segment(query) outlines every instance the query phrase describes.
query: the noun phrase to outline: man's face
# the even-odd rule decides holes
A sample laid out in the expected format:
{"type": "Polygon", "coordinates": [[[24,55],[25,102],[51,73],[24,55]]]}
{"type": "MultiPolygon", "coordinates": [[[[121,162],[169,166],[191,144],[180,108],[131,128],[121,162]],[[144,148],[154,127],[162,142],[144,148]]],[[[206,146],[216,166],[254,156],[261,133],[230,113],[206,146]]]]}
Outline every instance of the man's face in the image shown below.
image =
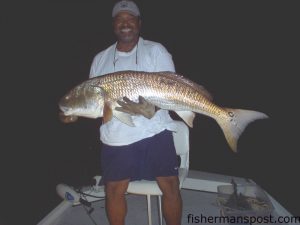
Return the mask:
{"type": "Polygon", "coordinates": [[[114,32],[117,37],[118,41],[126,43],[130,43],[131,42],[136,41],[139,36],[140,29],[141,23],[139,17],[136,17],[126,12],[119,12],[114,18],[113,22],[113,26],[114,32]]]}

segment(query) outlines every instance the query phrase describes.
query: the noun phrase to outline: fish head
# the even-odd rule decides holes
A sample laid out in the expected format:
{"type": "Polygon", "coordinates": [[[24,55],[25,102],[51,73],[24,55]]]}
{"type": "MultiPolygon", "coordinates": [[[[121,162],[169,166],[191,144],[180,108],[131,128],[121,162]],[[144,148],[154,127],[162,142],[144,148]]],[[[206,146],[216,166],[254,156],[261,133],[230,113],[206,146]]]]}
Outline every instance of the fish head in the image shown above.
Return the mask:
{"type": "Polygon", "coordinates": [[[62,97],[59,102],[59,107],[62,112],[65,116],[77,116],[91,118],[95,118],[102,117],[103,113],[104,101],[104,91],[101,87],[88,82],[84,82],[70,90],[67,94],[62,97]]]}

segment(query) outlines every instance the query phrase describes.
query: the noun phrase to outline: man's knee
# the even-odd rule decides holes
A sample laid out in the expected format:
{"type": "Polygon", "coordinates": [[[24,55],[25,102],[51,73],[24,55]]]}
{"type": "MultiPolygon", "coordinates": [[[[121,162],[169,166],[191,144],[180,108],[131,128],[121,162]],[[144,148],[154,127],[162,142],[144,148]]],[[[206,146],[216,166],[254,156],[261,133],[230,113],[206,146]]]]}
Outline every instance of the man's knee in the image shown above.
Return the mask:
{"type": "Polygon", "coordinates": [[[162,192],[165,197],[170,196],[176,196],[180,195],[179,185],[179,181],[178,176],[171,176],[167,177],[157,177],[156,179],[160,188],[162,192]]]}
{"type": "Polygon", "coordinates": [[[112,181],[108,182],[105,184],[105,188],[106,196],[110,198],[111,197],[119,197],[124,196],[127,190],[129,182],[129,179],[125,180],[117,181],[112,181]]]}

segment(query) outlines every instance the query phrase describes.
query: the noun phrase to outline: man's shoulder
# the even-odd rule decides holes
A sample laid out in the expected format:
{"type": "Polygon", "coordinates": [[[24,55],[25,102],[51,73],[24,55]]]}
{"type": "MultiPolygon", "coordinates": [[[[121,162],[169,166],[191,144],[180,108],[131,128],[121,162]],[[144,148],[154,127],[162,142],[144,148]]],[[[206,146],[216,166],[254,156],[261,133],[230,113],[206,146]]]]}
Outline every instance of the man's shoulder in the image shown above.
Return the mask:
{"type": "Polygon", "coordinates": [[[149,49],[154,50],[166,51],[166,49],[161,43],[149,40],[146,40],[142,39],[142,40],[144,47],[149,49]]]}
{"type": "Polygon", "coordinates": [[[112,50],[114,49],[115,44],[112,44],[112,45],[101,51],[96,54],[94,58],[100,58],[104,55],[108,53],[112,50]]]}

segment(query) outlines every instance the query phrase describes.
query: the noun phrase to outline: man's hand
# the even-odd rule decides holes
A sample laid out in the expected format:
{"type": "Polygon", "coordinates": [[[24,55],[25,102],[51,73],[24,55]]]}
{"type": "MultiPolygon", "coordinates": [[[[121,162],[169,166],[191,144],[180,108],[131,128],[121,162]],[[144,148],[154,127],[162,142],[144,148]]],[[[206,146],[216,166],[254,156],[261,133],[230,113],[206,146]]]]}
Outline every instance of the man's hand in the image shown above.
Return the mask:
{"type": "Polygon", "coordinates": [[[118,100],[117,103],[122,107],[116,107],[115,109],[118,111],[124,112],[133,115],[142,115],[147,118],[150,119],[153,117],[156,111],[155,109],[155,105],[152,104],[148,102],[141,96],[139,96],[139,102],[137,103],[132,101],[126,97],[123,97],[123,101],[118,100]]]}

